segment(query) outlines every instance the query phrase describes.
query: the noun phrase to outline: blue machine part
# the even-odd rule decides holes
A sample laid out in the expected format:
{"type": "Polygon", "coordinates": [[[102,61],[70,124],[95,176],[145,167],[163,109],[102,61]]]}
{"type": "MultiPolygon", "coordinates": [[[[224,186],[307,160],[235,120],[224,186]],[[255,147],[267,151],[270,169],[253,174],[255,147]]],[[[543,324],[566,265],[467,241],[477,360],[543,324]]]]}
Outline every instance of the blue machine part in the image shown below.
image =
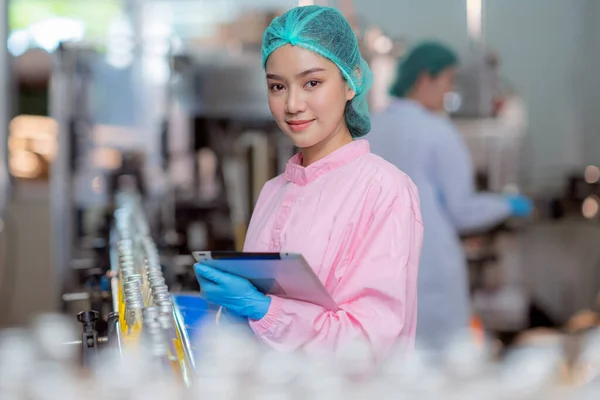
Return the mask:
{"type": "MultiPolygon", "coordinates": [[[[172,295],[176,316],[179,324],[185,331],[194,359],[196,359],[200,356],[200,352],[197,346],[197,342],[200,337],[200,331],[203,325],[215,321],[219,310],[219,306],[206,302],[199,294],[193,293],[187,293],[185,294],[174,294],[172,295]]],[[[222,310],[219,319],[221,323],[241,325],[247,327],[249,334],[253,333],[248,324],[247,318],[237,316],[226,310],[222,310]]]]}
{"type": "Polygon", "coordinates": [[[210,315],[211,308],[215,308],[208,303],[198,294],[178,294],[172,296],[176,311],[181,317],[184,327],[187,332],[197,329],[206,318],[210,315]]]}
{"type": "Polygon", "coordinates": [[[198,355],[199,351],[195,344],[199,336],[199,330],[204,322],[210,322],[211,316],[215,316],[216,310],[213,310],[214,306],[208,303],[198,294],[179,294],[172,295],[177,323],[182,330],[191,352],[191,356],[195,359],[198,355]]]}
{"type": "Polygon", "coordinates": [[[103,276],[100,280],[100,286],[101,290],[106,292],[110,291],[111,286],[109,278],[107,276],[103,276]]]}

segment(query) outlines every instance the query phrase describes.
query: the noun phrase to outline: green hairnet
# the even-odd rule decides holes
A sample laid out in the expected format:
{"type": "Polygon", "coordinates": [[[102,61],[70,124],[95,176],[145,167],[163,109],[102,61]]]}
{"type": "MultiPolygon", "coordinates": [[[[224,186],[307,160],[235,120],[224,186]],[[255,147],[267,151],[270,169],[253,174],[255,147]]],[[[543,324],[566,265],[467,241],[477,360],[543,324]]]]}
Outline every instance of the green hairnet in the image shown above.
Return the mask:
{"type": "Polygon", "coordinates": [[[264,32],[262,46],[262,57],[263,67],[266,67],[267,60],[273,51],[287,44],[299,46],[314,52],[328,59],[337,65],[349,86],[356,94],[354,98],[346,103],[345,116],[350,133],[354,138],[366,135],[370,131],[371,125],[366,95],[373,82],[373,75],[368,65],[361,55],[359,50],[358,41],[349,23],[340,12],[333,8],[314,5],[294,8],[274,19],[264,32]]]}
{"type": "Polygon", "coordinates": [[[412,49],[406,57],[400,62],[398,66],[395,80],[390,89],[390,95],[397,97],[403,97],[407,95],[422,72],[426,72],[435,77],[444,70],[457,64],[459,59],[453,50],[442,44],[434,42],[427,42],[419,45],[412,49]]]}

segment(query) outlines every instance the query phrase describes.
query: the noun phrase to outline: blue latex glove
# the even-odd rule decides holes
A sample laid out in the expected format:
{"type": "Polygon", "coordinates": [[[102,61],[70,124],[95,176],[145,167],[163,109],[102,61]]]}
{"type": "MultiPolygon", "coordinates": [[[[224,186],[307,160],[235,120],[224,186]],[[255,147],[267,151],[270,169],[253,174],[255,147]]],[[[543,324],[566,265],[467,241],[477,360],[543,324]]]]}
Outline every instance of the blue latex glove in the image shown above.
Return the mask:
{"type": "Polygon", "coordinates": [[[215,269],[215,268],[197,263],[194,267],[196,275],[201,288],[201,294],[207,301],[221,306],[240,316],[246,317],[256,320],[263,318],[268,311],[271,301],[269,297],[259,292],[247,279],[215,269]]]}
{"type": "Polygon", "coordinates": [[[522,218],[528,217],[532,214],[533,210],[533,205],[532,201],[528,198],[524,196],[520,195],[510,195],[506,197],[511,210],[511,215],[518,217],[524,217],[522,218]]]}

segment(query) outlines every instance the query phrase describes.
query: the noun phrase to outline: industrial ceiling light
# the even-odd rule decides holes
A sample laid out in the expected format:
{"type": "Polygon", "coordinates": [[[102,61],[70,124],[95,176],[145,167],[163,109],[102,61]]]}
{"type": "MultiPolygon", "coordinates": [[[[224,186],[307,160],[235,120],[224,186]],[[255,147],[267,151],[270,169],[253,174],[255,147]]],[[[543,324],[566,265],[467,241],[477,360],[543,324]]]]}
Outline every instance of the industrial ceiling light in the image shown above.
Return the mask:
{"type": "Polygon", "coordinates": [[[469,36],[474,42],[481,43],[483,42],[483,32],[482,28],[483,22],[483,0],[466,0],[467,18],[467,29],[469,36]]]}

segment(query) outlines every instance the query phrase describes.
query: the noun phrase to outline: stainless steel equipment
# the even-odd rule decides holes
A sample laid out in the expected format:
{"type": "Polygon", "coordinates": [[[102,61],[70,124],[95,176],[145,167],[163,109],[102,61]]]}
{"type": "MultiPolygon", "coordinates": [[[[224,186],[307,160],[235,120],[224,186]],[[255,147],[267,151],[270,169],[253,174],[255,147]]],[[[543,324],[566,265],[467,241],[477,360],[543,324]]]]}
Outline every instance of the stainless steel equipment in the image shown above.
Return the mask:
{"type": "MultiPolygon", "coordinates": [[[[0,291],[4,294],[12,292],[4,287],[5,284],[11,285],[8,276],[8,270],[11,266],[6,265],[7,242],[6,237],[6,226],[4,222],[5,215],[11,194],[11,186],[9,168],[8,146],[9,128],[9,121],[11,114],[11,105],[10,68],[10,60],[7,46],[0,47],[0,225],[0,241],[2,245],[0,252],[0,291]]],[[[8,33],[8,0],[2,0],[0,3],[0,43],[7,43],[8,33]]],[[[8,298],[1,300],[8,303],[12,299],[8,298]]]]}
{"type": "Polygon", "coordinates": [[[160,256],[157,246],[149,235],[150,231],[148,220],[144,211],[141,197],[135,188],[128,187],[116,194],[116,205],[111,226],[109,251],[110,255],[110,269],[106,275],[110,280],[109,294],[110,298],[110,312],[106,314],[93,309],[78,313],[78,320],[83,326],[82,340],[72,344],[80,344],[82,349],[82,363],[84,367],[93,368],[98,362],[97,358],[103,351],[110,351],[114,357],[120,358],[141,349],[151,364],[151,368],[157,373],[171,375],[175,372],[185,385],[189,386],[194,362],[188,335],[182,320],[177,317],[169,288],[166,284],[162,270],[160,256]],[[98,325],[103,321],[107,322],[107,329],[101,329],[98,325]]]}
{"type": "Polygon", "coordinates": [[[57,139],[57,154],[51,168],[50,191],[50,203],[53,232],[52,231],[53,249],[53,265],[60,294],[72,289],[72,279],[70,267],[72,256],[74,221],[72,202],[72,183],[71,172],[73,148],[74,122],[77,101],[82,99],[78,96],[73,95],[76,85],[74,79],[76,75],[76,53],[68,48],[60,47],[54,58],[54,69],[50,84],[50,115],[57,121],[59,128],[57,139]]]}
{"type": "Polygon", "coordinates": [[[115,224],[111,232],[110,246],[111,256],[111,284],[114,310],[119,316],[118,328],[119,346],[125,348],[142,344],[149,353],[157,368],[166,371],[178,370],[184,382],[189,385],[194,363],[184,326],[177,322],[170,293],[162,272],[160,257],[157,246],[149,235],[150,229],[143,207],[142,199],[135,190],[119,192],[117,196],[117,208],[114,214],[115,224]]]}
{"type": "MultiPolygon", "coordinates": [[[[10,72],[10,60],[8,51],[6,46],[2,46],[0,53],[0,218],[2,218],[7,205],[10,194],[10,180],[8,160],[8,128],[11,111],[10,80],[9,76],[10,72]]],[[[0,3],[0,42],[6,44],[8,36],[8,0],[2,0],[0,3]]],[[[0,261],[0,269],[4,266],[0,261]]]]}
{"type": "Polygon", "coordinates": [[[495,97],[499,94],[499,78],[497,68],[497,58],[492,54],[476,48],[469,52],[462,58],[460,67],[457,72],[455,84],[456,88],[454,93],[449,95],[446,108],[454,118],[489,118],[493,116],[495,111],[494,104],[495,97]]]}

